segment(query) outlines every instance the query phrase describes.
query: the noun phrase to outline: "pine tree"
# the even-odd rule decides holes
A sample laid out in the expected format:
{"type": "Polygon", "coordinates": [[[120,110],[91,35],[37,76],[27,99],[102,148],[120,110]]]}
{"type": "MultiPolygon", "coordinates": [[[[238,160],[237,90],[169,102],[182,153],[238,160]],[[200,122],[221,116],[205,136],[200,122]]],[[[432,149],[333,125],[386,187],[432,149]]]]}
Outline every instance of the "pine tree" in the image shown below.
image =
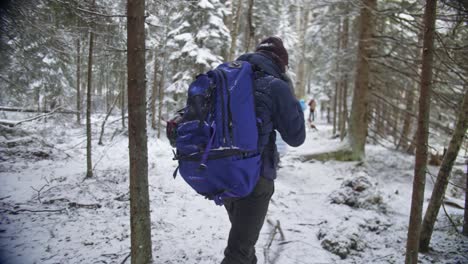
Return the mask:
{"type": "Polygon", "coordinates": [[[224,14],[228,13],[226,6],[218,0],[203,0],[195,2],[185,2],[181,3],[182,12],[174,18],[171,24],[178,26],[169,33],[169,41],[168,45],[172,51],[168,61],[173,65],[177,64],[173,73],[172,86],[166,91],[176,94],[183,94],[187,89],[189,84],[196,75],[218,65],[223,61],[222,55],[222,50],[230,40],[230,35],[228,29],[225,25],[223,20],[224,14]]]}

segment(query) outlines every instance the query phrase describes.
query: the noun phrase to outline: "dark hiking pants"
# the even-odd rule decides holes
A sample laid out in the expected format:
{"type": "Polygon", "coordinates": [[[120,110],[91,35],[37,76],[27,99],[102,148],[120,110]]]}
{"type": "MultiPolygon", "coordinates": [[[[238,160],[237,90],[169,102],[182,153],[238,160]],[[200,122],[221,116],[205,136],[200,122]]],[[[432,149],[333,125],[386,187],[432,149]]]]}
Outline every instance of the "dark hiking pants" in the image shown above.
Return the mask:
{"type": "Polygon", "coordinates": [[[240,199],[225,201],[225,207],[228,213],[231,224],[231,229],[229,235],[227,247],[224,252],[225,256],[221,264],[256,264],[257,260],[255,253],[255,245],[258,239],[260,231],[263,225],[271,197],[274,191],[274,182],[270,180],[260,177],[259,181],[250,195],[240,199]]]}

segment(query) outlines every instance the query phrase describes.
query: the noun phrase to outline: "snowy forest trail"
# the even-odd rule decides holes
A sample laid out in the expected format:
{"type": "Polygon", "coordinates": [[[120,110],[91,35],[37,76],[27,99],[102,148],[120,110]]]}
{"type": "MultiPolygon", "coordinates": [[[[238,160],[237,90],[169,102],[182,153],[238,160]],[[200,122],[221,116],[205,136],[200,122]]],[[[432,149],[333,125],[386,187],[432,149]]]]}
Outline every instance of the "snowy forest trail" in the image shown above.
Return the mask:
{"type": "MultiPolygon", "coordinates": [[[[298,148],[286,148],[280,144],[283,156],[267,218],[257,245],[258,263],[294,264],[345,263],[403,263],[413,168],[413,157],[378,146],[368,145],[366,162],[301,162],[301,155],[334,148],[340,145],[339,139],[331,139],[331,126],[323,122],[317,122],[318,131],[307,131],[306,143],[298,148]],[[274,230],[279,222],[284,237],[274,230]]],[[[38,134],[29,145],[16,147],[16,154],[0,160],[0,263],[121,263],[130,252],[129,202],[128,189],[128,141],[126,135],[116,135],[112,142],[94,149],[95,178],[83,181],[86,169],[84,141],[81,128],[70,126],[61,127],[51,122],[46,124],[32,124],[26,128],[38,134]],[[49,155],[40,159],[31,154],[40,151],[49,155]],[[36,143],[47,138],[52,141],[44,146],[36,143]]],[[[148,146],[153,251],[155,263],[213,264],[221,261],[229,230],[229,222],[225,209],[198,195],[179,177],[173,179],[172,174],[177,164],[172,159],[172,150],[166,140],[157,140],[150,130],[148,146]]],[[[434,253],[420,256],[423,263],[467,263],[468,240],[462,236],[454,233],[445,216],[441,212],[433,240],[434,253]]],[[[461,217],[463,210],[447,207],[450,214],[461,217]]],[[[110,139],[117,129],[107,129],[106,139],[110,139]]],[[[430,195],[431,183],[429,179],[425,197],[430,195]]]]}

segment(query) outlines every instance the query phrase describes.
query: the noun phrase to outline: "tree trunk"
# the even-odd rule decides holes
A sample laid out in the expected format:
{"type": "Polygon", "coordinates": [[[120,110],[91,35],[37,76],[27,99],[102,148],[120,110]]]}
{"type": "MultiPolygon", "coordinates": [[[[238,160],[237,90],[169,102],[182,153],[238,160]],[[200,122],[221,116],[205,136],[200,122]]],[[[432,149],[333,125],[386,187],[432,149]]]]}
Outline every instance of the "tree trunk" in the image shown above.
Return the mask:
{"type": "MultiPolygon", "coordinates": [[[[161,72],[161,76],[159,86],[159,97],[158,118],[158,129],[157,138],[160,139],[161,132],[162,126],[162,112],[164,104],[164,92],[165,72],[165,67],[161,72]]],[[[164,53],[164,61],[166,60],[166,56],[164,53]]]]}
{"type": "Polygon", "coordinates": [[[253,45],[254,38],[255,32],[255,28],[253,24],[253,12],[254,0],[249,0],[248,10],[247,19],[248,25],[246,35],[245,51],[246,53],[250,51],[250,50],[253,45]]]}
{"type": "Polygon", "coordinates": [[[342,104],[343,106],[341,120],[340,139],[342,142],[346,134],[346,125],[348,117],[347,106],[347,90],[348,86],[347,84],[348,78],[346,73],[345,72],[344,80],[342,83],[342,104]]]}
{"type": "Polygon", "coordinates": [[[368,59],[371,55],[372,45],[372,36],[375,23],[374,23],[372,13],[376,6],[376,0],[363,0],[360,12],[359,25],[359,37],[355,86],[353,97],[351,114],[349,128],[349,143],[355,159],[359,160],[363,158],[365,154],[365,145],[367,136],[368,124],[369,84],[369,63],[368,59]]]}
{"type": "MultiPolygon", "coordinates": [[[[106,96],[106,112],[110,112],[109,111],[112,106],[111,102],[115,101],[114,100],[112,97],[112,93],[111,86],[109,83],[110,75],[110,71],[108,70],[106,70],[104,78],[105,79],[104,81],[106,96]]],[[[109,63],[108,61],[107,63],[109,63]]]]}
{"type": "MultiPolygon", "coordinates": [[[[237,44],[237,40],[239,27],[239,23],[242,7],[242,0],[238,0],[237,6],[237,10],[234,17],[233,22],[231,33],[231,43],[228,60],[231,61],[232,61],[235,54],[237,44]]],[[[234,10],[234,6],[233,4],[233,8],[234,10]]]]}
{"type": "Polygon", "coordinates": [[[383,102],[381,102],[380,98],[375,98],[376,102],[374,103],[376,118],[375,116],[375,121],[377,134],[383,137],[384,137],[383,119],[384,107],[383,102]]]}
{"type": "Polygon", "coordinates": [[[151,263],[152,259],[151,227],[148,184],[148,162],[146,114],[145,53],[145,0],[127,0],[127,50],[128,114],[129,146],[130,168],[130,203],[131,241],[131,264],[146,264],[151,263]]]}
{"type": "Polygon", "coordinates": [[[468,236],[468,160],[465,160],[466,166],[467,166],[466,170],[465,181],[466,179],[465,198],[464,220],[463,229],[463,234],[466,236],[468,236]]]}
{"type": "Polygon", "coordinates": [[[410,87],[409,87],[406,92],[406,111],[404,119],[403,124],[402,130],[399,143],[397,147],[397,149],[401,148],[402,149],[408,149],[408,144],[411,127],[412,120],[411,113],[413,112],[414,98],[414,90],[410,87]]]}
{"type": "Polygon", "coordinates": [[[305,58],[306,52],[306,47],[305,36],[307,28],[309,13],[309,9],[302,6],[301,5],[300,20],[299,43],[299,59],[297,69],[297,77],[295,86],[297,93],[296,91],[297,98],[304,98],[305,94],[305,67],[306,62],[305,58]]]}
{"type": "Polygon", "coordinates": [[[406,247],[406,251],[405,264],[418,264],[419,240],[420,236],[425,183],[426,178],[427,156],[428,158],[427,150],[429,123],[430,103],[432,79],[432,68],[434,51],[433,48],[433,41],[435,29],[436,7],[436,0],[427,0],[426,3],[424,18],[424,30],[422,58],[421,77],[419,107],[416,152],[411,209],[408,231],[408,237],[406,247]]]}
{"type": "Polygon", "coordinates": [[[336,135],[337,127],[337,111],[338,97],[339,87],[339,83],[337,80],[335,83],[335,93],[333,97],[333,129],[332,133],[334,137],[336,135]]]}
{"type": "Polygon", "coordinates": [[[91,28],[89,39],[89,49],[88,58],[87,89],[86,113],[86,122],[87,144],[87,169],[86,178],[90,178],[93,176],[92,165],[92,142],[91,119],[91,111],[92,99],[91,101],[92,93],[92,79],[93,57],[93,49],[94,33],[91,28]]]}
{"type": "Polygon", "coordinates": [[[415,154],[416,146],[416,142],[417,144],[416,140],[418,135],[417,132],[417,128],[414,132],[413,136],[410,142],[409,146],[406,151],[406,153],[413,155],[415,154]]]}
{"type": "Polygon", "coordinates": [[[81,94],[80,87],[81,77],[80,73],[81,69],[80,70],[81,58],[81,52],[80,54],[81,47],[81,43],[79,37],[77,40],[77,85],[76,89],[77,93],[76,103],[77,111],[77,122],[80,126],[81,122],[81,94]]]}
{"type": "Polygon", "coordinates": [[[452,168],[464,139],[465,133],[468,127],[468,90],[466,90],[462,104],[459,111],[458,118],[453,135],[443,159],[432,194],[431,198],[422,223],[420,242],[420,252],[428,252],[434,225],[442,203],[450,177],[450,175],[452,168]]]}
{"type": "Polygon", "coordinates": [[[339,99],[338,101],[339,93],[339,85],[340,87],[339,81],[340,63],[338,59],[338,55],[340,51],[341,45],[340,37],[341,33],[341,20],[338,25],[337,43],[336,52],[337,56],[335,64],[336,62],[335,70],[336,68],[335,75],[335,92],[333,98],[333,129],[332,133],[334,137],[336,135],[337,127],[337,121],[338,109],[339,99]]]}
{"type": "MultiPolygon", "coordinates": [[[[158,127],[157,138],[160,139],[162,126],[162,112],[164,104],[164,91],[165,79],[167,67],[166,68],[167,52],[167,43],[168,31],[168,27],[166,26],[164,30],[166,38],[165,39],[164,45],[162,50],[162,54],[161,73],[159,84],[159,90],[158,88],[159,94],[158,99],[159,97],[158,116],[158,127]]],[[[170,23],[168,22],[169,18],[167,16],[166,23],[166,24],[170,23]]]]}
{"type": "Polygon", "coordinates": [[[151,123],[152,129],[156,130],[156,105],[157,87],[158,89],[157,80],[157,73],[158,71],[157,54],[155,50],[154,57],[154,63],[153,82],[151,100],[151,123]]]}
{"type": "MultiPolygon", "coordinates": [[[[342,74],[341,79],[342,79],[341,83],[342,93],[342,108],[343,106],[342,112],[340,130],[340,139],[343,140],[345,136],[346,132],[346,125],[348,117],[347,107],[348,74],[345,70],[342,74]]],[[[342,39],[341,48],[345,53],[348,47],[349,31],[349,27],[348,8],[346,5],[345,10],[345,15],[343,23],[342,35],[342,39]]]]}
{"type": "Polygon", "coordinates": [[[113,102],[112,104],[107,111],[107,113],[104,120],[103,121],[101,127],[100,137],[99,138],[98,145],[103,145],[103,143],[102,141],[105,129],[105,125],[114,108],[117,103],[117,102],[120,97],[120,93],[119,95],[115,97],[113,102]]]}
{"type": "MultiPolygon", "coordinates": [[[[42,109],[43,111],[47,111],[48,110],[47,106],[48,102],[48,89],[47,85],[44,85],[44,95],[42,104],[42,109]]],[[[45,118],[44,120],[46,120],[45,118]]]]}
{"type": "Polygon", "coordinates": [[[121,111],[121,116],[122,128],[124,128],[126,127],[125,122],[125,93],[126,87],[125,82],[126,84],[124,76],[122,76],[120,86],[120,99],[121,107],[120,105],[121,111]]]}
{"type": "Polygon", "coordinates": [[[41,111],[40,93],[41,88],[39,87],[41,86],[39,86],[35,88],[35,102],[37,105],[36,109],[38,110],[36,111],[41,111]]]}
{"type": "Polygon", "coordinates": [[[397,146],[398,142],[399,134],[398,136],[398,131],[400,116],[400,109],[396,107],[392,106],[391,105],[391,109],[393,109],[392,129],[392,134],[394,145],[397,146]]]}
{"type": "MultiPolygon", "coordinates": [[[[342,101],[343,95],[342,90],[343,92],[341,80],[338,80],[338,84],[337,89],[338,89],[337,94],[337,123],[338,133],[342,132],[341,131],[341,129],[342,121],[341,123],[342,113],[342,101]]],[[[338,78],[341,79],[341,77],[338,78]]],[[[341,76],[341,73],[340,74],[341,76]]]]}

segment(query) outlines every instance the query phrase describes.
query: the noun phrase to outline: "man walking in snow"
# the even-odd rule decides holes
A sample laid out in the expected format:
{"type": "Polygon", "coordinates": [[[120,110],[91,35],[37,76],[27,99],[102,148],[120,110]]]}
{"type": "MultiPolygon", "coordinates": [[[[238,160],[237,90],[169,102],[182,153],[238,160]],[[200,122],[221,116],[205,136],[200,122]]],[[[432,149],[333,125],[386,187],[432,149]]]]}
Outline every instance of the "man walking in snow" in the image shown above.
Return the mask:
{"type": "Polygon", "coordinates": [[[308,104],[309,106],[309,111],[310,109],[308,121],[311,122],[313,122],[315,119],[315,115],[316,103],[315,99],[311,99],[308,104]]]}
{"type": "Polygon", "coordinates": [[[237,60],[246,61],[253,65],[255,73],[255,94],[256,116],[261,122],[258,128],[259,134],[259,148],[262,154],[262,165],[260,177],[255,188],[247,197],[230,199],[224,202],[231,224],[227,247],[224,252],[225,256],[221,264],[254,264],[258,262],[255,253],[255,245],[264,222],[270,200],[274,191],[274,180],[277,175],[277,169],[279,161],[279,156],[275,142],[276,138],[276,129],[287,144],[294,147],[301,145],[305,139],[305,132],[304,115],[300,105],[294,96],[291,82],[285,73],[288,63],[288,54],[281,39],[277,37],[268,37],[259,43],[254,53],[250,53],[240,56],[237,60]]]}

